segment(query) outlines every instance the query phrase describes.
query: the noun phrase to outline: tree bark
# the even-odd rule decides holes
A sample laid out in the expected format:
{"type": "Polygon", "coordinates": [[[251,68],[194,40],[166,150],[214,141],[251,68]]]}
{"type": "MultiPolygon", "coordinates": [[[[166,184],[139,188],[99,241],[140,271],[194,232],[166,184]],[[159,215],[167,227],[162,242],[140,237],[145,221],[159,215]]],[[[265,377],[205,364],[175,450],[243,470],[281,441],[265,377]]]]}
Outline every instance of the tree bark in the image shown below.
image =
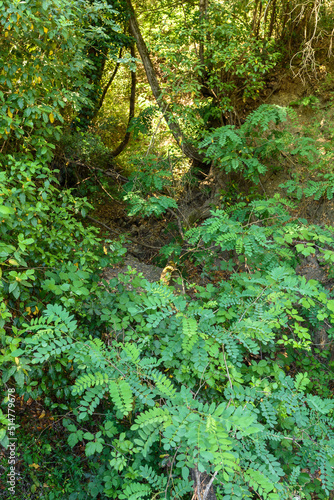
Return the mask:
{"type": "Polygon", "coordinates": [[[140,56],[143,63],[147,78],[153,94],[160,109],[163,114],[165,119],[172,134],[178,145],[186,156],[191,159],[202,163],[205,157],[190,143],[186,140],[182,131],[179,125],[173,116],[171,111],[168,105],[163,98],[159,83],[146,45],[141,33],[131,1],[132,0],[126,0],[130,14],[130,31],[135,39],[140,56]]]}
{"type": "MultiPolygon", "coordinates": [[[[274,25],[276,14],[276,0],[273,0],[271,18],[270,17],[269,33],[268,38],[270,39],[272,35],[274,27],[274,25]]],[[[285,26],[286,19],[287,19],[286,15],[285,13],[283,20],[283,25],[285,26]]]]}
{"type": "Polygon", "coordinates": [[[197,500],[217,500],[217,498],[213,487],[213,483],[217,473],[216,471],[211,477],[206,472],[200,473],[196,465],[195,468],[191,470],[191,475],[194,482],[194,493],[196,494],[197,500]]]}

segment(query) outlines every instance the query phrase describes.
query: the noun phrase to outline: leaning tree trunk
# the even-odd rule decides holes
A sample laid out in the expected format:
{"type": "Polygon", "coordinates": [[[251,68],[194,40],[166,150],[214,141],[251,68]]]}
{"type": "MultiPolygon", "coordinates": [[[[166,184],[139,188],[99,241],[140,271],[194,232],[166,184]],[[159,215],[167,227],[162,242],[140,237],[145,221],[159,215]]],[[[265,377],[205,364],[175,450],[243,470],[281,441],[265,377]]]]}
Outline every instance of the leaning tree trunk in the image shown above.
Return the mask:
{"type": "MultiPolygon", "coordinates": [[[[118,156],[125,148],[130,140],[131,132],[128,131],[131,121],[134,117],[135,111],[136,84],[136,72],[131,70],[131,90],[130,94],[129,115],[127,129],[123,140],[116,149],[112,151],[111,156],[114,157],[118,156]]],[[[135,48],[133,44],[130,49],[132,58],[135,58],[135,48]]]]}
{"type": "Polygon", "coordinates": [[[198,162],[203,162],[204,156],[191,144],[186,140],[182,131],[179,125],[176,121],[163,97],[157,77],[144,40],[141,33],[131,1],[132,0],[126,0],[130,14],[130,29],[132,34],[135,39],[140,56],[143,63],[147,78],[153,94],[160,109],[163,114],[168,126],[178,145],[187,157],[198,162]]]}
{"type": "MultiPolygon", "coordinates": [[[[118,70],[120,66],[120,64],[119,60],[118,60],[111,76],[104,88],[99,101],[98,105],[95,107],[94,114],[93,118],[97,118],[96,117],[103,104],[106,95],[108,91],[116,76],[118,70]]],[[[119,52],[118,59],[120,59],[122,55],[122,53],[123,47],[121,47],[119,52]]]]}

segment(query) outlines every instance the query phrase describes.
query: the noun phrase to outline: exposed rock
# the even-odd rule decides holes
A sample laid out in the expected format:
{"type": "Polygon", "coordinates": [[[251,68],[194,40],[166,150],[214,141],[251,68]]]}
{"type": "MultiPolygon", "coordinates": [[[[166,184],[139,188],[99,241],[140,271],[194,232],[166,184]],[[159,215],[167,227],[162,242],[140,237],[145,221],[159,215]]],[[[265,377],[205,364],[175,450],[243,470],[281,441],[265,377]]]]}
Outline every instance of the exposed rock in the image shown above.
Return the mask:
{"type": "MultiPolygon", "coordinates": [[[[330,280],[328,276],[328,270],[327,266],[320,265],[321,261],[321,255],[310,255],[304,259],[300,265],[296,269],[297,274],[304,276],[307,281],[312,279],[320,282],[325,288],[329,289],[333,287],[333,280],[330,280]]],[[[325,322],[319,329],[319,327],[312,332],[312,343],[314,347],[322,351],[330,351],[331,355],[331,361],[334,360],[334,342],[329,337],[327,331],[333,326],[325,322]]]]}
{"type": "Polygon", "coordinates": [[[311,255],[302,260],[301,264],[296,267],[296,273],[300,275],[305,276],[306,280],[316,280],[325,286],[330,286],[330,281],[328,275],[326,271],[326,267],[320,265],[319,261],[316,255],[311,255]]]}
{"type": "MultiPolygon", "coordinates": [[[[146,264],[134,257],[129,255],[125,259],[123,265],[116,266],[113,268],[105,268],[101,277],[108,282],[113,278],[117,278],[119,274],[124,274],[129,271],[129,266],[136,271],[135,276],[140,272],[146,280],[152,283],[155,282],[161,282],[168,285],[169,284],[173,285],[179,293],[185,293],[185,288],[173,282],[173,278],[178,276],[174,276],[176,268],[169,264],[164,269],[154,265],[146,264]]],[[[127,283],[126,289],[133,290],[131,283],[127,283]]]]}
{"type": "MultiPolygon", "coordinates": [[[[113,268],[105,268],[102,275],[102,278],[109,282],[112,279],[118,277],[118,274],[125,274],[128,270],[128,266],[136,270],[136,274],[141,273],[146,280],[150,282],[155,282],[160,281],[161,275],[164,269],[153,265],[148,265],[140,261],[136,258],[132,256],[126,256],[125,260],[123,265],[117,266],[113,268]]],[[[126,287],[127,289],[132,290],[133,288],[129,282],[126,287]]]]}

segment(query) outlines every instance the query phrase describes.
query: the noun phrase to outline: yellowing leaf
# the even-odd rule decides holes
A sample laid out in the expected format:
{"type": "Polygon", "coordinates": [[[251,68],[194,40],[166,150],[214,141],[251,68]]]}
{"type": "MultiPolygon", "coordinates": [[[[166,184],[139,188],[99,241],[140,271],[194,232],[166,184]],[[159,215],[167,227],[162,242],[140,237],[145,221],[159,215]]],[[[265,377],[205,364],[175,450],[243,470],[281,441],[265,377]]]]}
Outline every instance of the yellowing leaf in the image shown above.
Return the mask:
{"type": "Polygon", "coordinates": [[[31,307],[26,307],[25,310],[30,316],[31,313],[31,307]]]}
{"type": "Polygon", "coordinates": [[[37,464],[33,463],[28,465],[30,466],[29,467],[37,469],[41,467],[37,464]]]}
{"type": "Polygon", "coordinates": [[[54,117],[53,113],[50,113],[49,116],[50,122],[53,123],[54,121],[54,117]]]}
{"type": "Polygon", "coordinates": [[[107,249],[104,245],[103,248],[103,250],[105,254],[109,253],[107,251],[107,249]]]}
{"type": "Polygon", "coordinates": [[[39,310],[37,306],[35,306],[35,312],[34,310],[33,314],[36,315],[39,313],[39,310]]]}
{"type": "Polygon", "coordinates": [[[8,115],[11,119],[13,116],[13,115],[9,107],[8,110],[8,115]]]}
{"type": "Polygon", "coordinates": [[[40,419],[44,418],[45,414],[45,413],[44,409],[41,414],[40,414],[38,418],[40,419]]]}
{"type": "Polygon", "coordinates": [[[43,26],[44,33],[47,34],[48,32],[48,28],[44,27],[43,26]]]}
{"type": "Polygon", "coordinates": [[[14,358],[16,365],[17,365],[21,364],[19,362],[19,358],[17,357],[14,358]]]}
{"type": "Polygon", "coordinates": [[[32,31],[34,29],[34,25],[32,23],[30,27],[31,29],[32,31]]]}
{"type": "Polygon", "coordinates": [[[9,264],[16,266],[20,265],[19,264],[15,259],[10,259],[8,260],[9,264]]]}

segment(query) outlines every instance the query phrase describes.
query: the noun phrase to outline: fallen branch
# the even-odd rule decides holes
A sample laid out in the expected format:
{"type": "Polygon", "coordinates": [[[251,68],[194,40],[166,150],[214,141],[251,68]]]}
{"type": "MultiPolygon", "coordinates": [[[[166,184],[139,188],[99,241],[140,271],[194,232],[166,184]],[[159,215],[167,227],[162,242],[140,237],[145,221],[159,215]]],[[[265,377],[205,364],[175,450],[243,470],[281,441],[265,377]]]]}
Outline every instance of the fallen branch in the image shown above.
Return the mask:
{"type": "Polygon", "coordinates": [[[112,169],[105,170],[97,167],[93,167],[93,166],[78,160],[67,160],[71,163],[76,165],[81,166],[90,170],[93,170],[101,172],[106,176],[110,177],[124,184],[130,181],[127,177],[126,177],[117,172],[116,170],[112,169]]]}

